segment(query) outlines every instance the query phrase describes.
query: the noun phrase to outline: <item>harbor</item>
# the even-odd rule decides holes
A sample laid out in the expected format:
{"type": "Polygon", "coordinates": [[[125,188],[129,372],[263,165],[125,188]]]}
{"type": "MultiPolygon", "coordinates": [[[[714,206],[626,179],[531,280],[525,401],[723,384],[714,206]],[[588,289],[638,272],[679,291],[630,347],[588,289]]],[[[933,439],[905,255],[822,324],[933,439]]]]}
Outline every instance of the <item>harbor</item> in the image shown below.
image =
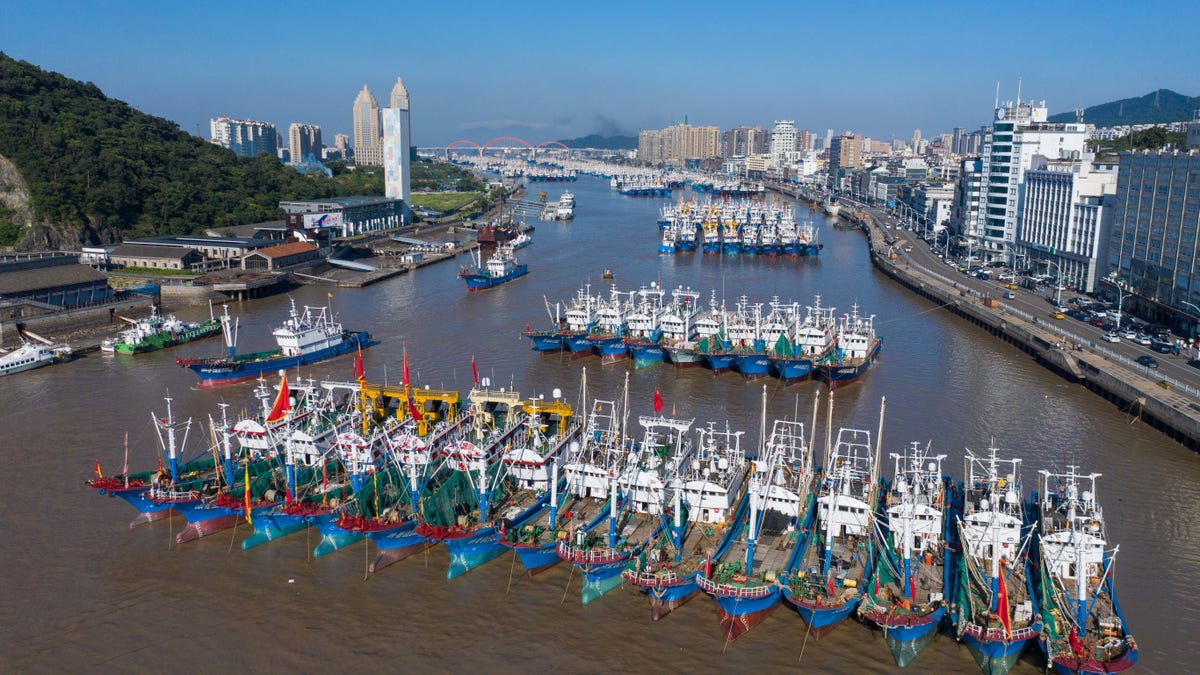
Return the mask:
{"type": "MultiPolygon", "coordinates": [[[[245,525],[185,544],[173,543],[184,523],[176,517],[128,530],[129,506],[80,487],[99,459],[106,474],[118,474],[128,430],[131,469],[153,468],[156,439],[146,411],[160,409],[169,390],[177,419],[205,420],[224,402],[243,409],[252,395],[253,384],[200,392],[174,357],[210,355],[221,347],[209,340],[133,357],[92,355],[5,382],[4,403],[13,413],[31,418],[51,400],[76,418],[63,425],[22,425],[12,433],[13,473],[19,483],[11,535],[26,545],[15,552],[14,577],[43,605],[37,625],[10,633],[15,664],[39,664],[37,632],[54,634],[58,659],[83,663],[125,659],[163,636],[155,624],[185,614],[192,620],[168,641],[178,658],[215,658],[206,640],[217,639],[237,653],[215,659],[261,667],[378,667],[394,657],[415,665],[457,649],[464,629],[474,635],[472,645],[517,667],[539,668],[546,643],[573,642],[560,666],[580,670],[698,669],[795,668],[889,672],[896,668],[879,631],[852,622],[806,645],[804,623],[793,611],[777,611],[727,646],[710,599],[696,598],[651,626],[646,596],[625,584],[583,607],[578,569],[560,564],[528,579],[511,552],[448,582],[449,551],[439,545],[371,575],[367,568],[380,552],[374,543],[360,542],[318,559],[310,556],[320,537],[299,533],[248,551],[239,549],[250,530],[245,525]],[[75,578],[97,590],[85,611],[52,588],[48,578],[75,578]],[[398,633],[415,637],[404,655],[379,655],[378,644],[398,633]],[[253,643],[270,639],[296,645],[293,655],[256,655],[253,643]],[[83,384],[99,381],[124,395],[120,401],[92,401],[83,384]],[[314,606],[337,614],[337,634],[305,619],[314,606]],[[53,561],[30,565],[30,550],[59,550],[53,561]],[[45,523],[75,523],[70,539],[45,523]],[[57,495],[47,506],[32,506],[43,494],[57,495]],[[495,626],[523,626],[519,637],[495,626]],[[34,453],[47,444],[68,452],[34,453]],[[228,622],[231,608],[248,620],[228,622]]],[[[744,430],[743,448],[760,446],[759,417],[766,382],[768,417],[809,420],[818,383],[717,377],[705,369],[643,368],[536,353],[520,334],[526,323],[545,320],[544,298],[569,298],[587,281],[599,286],[607,266],[625,290],[659,279],[668,290],[684,284],[722,294],[807,299],[816,292],[835,307],[868,306],[888,344],[876,368],[836,393],[832,425],[876,428],[880,398],[889,399],[882,440],[885,455],[918,440],[949,456],[944,468],[960,481],[964,448],[983,450],[991,443],[1025,460],[1027,494],[1037,468],[1075,463],[1105,474],[1102,496],[1111,540],[1121,545],[1120,600],[1147,669],[1182,669],[1190,657],[1181,630],[1195,620],[1190,587],[1171,581],[1183,567],[1161,565],[1163,541],[1184,567],[1198,556],[1175,500],[1195,500],[1195,455],[1086,389],[1037,364],[1026,352],[943,310],[944,301],[916,295],[873,265],[862,232],[837,230],[821,218],[822,255],[791,262],[656,254],[655,202],[619,195],[603,181],[582,176],[571,188],[580,205],[573,223],[539,223],[535,242],[520,253],[531,262],[528,278],[481,293],[465,293],[455,265],[433,265],[355,290],[306,285],[293,291],[297,304],[329,305],[344,325],[368,328],[379,344],[362,353],[368,382],[401,383],[406,360],[414,383],[435,390],[471,390],[474,360],[480,376],[529,398],[561,389],[573,401],[584,367],[592,397],[617,399],[628,375],[635,414],[652,415],[654,392],[660,392],[666,413],[744,430]],[[1169,591],[1184,608],[1182,622],[1159,615],[1169,591]]],[[[965,646],[940,634],[909,668],[968,673],[976,668],[965,646]]],[[[267,343],[266,329],[287,317],[288,299],[280,296],[239,303],[255,320],[244,327],[247,350],[267,343]]],[[[353,354],[301,368],[302,378],[352,381],[353,354]]],[[[1011,672],[1039,673],[1044,663],[1033,647],[1011,672]]],[[[11,597],[2,606],[11,616],[23,610],[11,597]]],[[[197,309],[179,316],[193,321],[208,311],[197,309]]]]}

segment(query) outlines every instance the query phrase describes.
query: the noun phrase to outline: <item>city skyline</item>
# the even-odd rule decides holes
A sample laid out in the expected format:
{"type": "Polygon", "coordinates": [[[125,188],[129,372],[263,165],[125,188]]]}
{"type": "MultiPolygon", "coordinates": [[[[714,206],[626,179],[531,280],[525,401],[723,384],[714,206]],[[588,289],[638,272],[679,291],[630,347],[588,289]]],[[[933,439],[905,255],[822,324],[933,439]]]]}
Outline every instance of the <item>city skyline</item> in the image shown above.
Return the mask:
{"type": "Polygon", "coordinates": [[[908,139],[918,127],[927,138],[961,127],[971,131],[989,123],[999,82],[999,100],[1045,100],[1052,114],[1169,88],[1191,97],[1200,93],[1200,72],[1186,67],[1192,55],[1185,41],[1160,39],[1164,20],[1181,10],[1177,4],[1149,3],[1130,13],[1116,2],[1005,5],[1004,9],[960,3],[860,3],[852,13],[827,7],[757,6],[751,14],[712,2],[672,3],[647,7],[621,2],[597,6],[528,5],[503,13],[488,4],[466,2],[448,9],[426,6],[364,5],[381,37],[339,33],[317,3],[264,2],[254,6],[260,21],[212,21],[234,5],[222,2],[162,6],[139,2],[107,4],[52,2],[10,3],[0,9],[0,44],[7,55],[94,85],[145,112],[173,120],[184,130],[206,138],[210,120],[222,115],[269,122],[284,130],[294,123],[319,124],[325,138],[352,131],[351,104],[364,85],[380,96],[401,72],[413,97],[412,138],[417,146],[439,146],[462,138],[481,143],[500,136],[517,136],[533,143],[588,135],[636,135],[640,130],[663,128],[686,116],[690,124],[728,128],[794,118],[797,129],[848,131],[879,140],[908,139]]]}

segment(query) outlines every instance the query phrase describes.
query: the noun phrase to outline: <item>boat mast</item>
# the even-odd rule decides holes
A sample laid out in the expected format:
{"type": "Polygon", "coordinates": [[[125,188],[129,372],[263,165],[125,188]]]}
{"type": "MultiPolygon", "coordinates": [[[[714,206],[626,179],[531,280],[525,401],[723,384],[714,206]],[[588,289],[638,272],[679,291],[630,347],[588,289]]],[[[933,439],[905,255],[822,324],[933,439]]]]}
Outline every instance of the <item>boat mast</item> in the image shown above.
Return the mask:
{"type": "Polygon", "coordinates": [[[228,404],[224,403],[219,404],[222,415],[222,443],[224,459],[225,474],[228,488],[232,488],[234,482],[233,477],[233,467],[231,445],[227,415],[228,404]]]}
{"type": "Polygon", "coordinates": [[[827,424],[825,462],[824,468],[826,492],[828,499],[824,521],[825,537],[824,545],[825,549],[822,564],[822,571],[824,576],[828,577],[830,571],[833,542],[832,541],[832,523],[840,490],[835,481],[839,481],[839,471],[832,464],[831,430],[833,401],[833,389],[829,393],[829,406],[827,412],[827,424]]]}

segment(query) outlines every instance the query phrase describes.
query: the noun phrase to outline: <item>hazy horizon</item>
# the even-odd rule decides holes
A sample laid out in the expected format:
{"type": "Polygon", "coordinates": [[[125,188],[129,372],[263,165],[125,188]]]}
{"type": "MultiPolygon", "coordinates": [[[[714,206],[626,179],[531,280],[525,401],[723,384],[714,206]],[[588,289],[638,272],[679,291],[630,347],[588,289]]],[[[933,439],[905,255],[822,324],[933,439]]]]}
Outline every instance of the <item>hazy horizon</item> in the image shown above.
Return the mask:
{"type": "Polygon", "coordinates": [[[173,120],[183,129],[207,139],[210,119],[223,115],[271,122],[284,133],[293,121],[320,125],[326,146],[338,132],[352,135],[351,106],[364,83],[384,106],[397,76],[402,76],[410,94],[413,145],[439,147],[464,138],[481,144],[498,136],[516,136],[533,143],[589,135],[636,135],[639,130],[661,128],[686,116],[691,125],[771,127],[775,119],[789,119],[817,134],[850,130],[877,140],[909,139],[918,127],[924,137],[988,124],[999,86],[1000,101],[1045,99],[1052,114],[1169,88],[1191,97],[1200,92],[1200,74],[1187,40],[1163,38],[1161,27],[1187,7],[1163,2],[1141,3],[1135,12],[1122,3],[1011,3],[1002,7],[970,3],[856,3],[851,9],[783,4],[754,5],[752,11],[714,2],[639,4],[625,1],[577,6],[538,3],[500,9],[492,3],[464,2],[441,6],[365,3],[363,14],[330,15],[327,4],[271,1],[259,3],[11,2],[0,8],[0,49],[12,57],[96,86],[145,112],[173,120]],[[378,29],[378,37],[364,37],[367,25],[378,29]]]}

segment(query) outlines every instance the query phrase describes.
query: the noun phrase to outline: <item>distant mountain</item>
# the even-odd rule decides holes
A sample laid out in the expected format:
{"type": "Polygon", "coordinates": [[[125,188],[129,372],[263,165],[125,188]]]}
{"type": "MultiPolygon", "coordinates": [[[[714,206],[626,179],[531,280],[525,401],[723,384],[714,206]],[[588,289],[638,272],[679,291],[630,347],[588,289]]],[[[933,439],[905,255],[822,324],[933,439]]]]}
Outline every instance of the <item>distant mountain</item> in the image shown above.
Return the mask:
{"type": "MultiPolygon", "coordinates": [[[[1107,127],[1123,125],[1162,123],[1193,119],[1195,111],[1200,107],[1200,97],[1189,97],[1167,89],[1161,89],[1140,97],[1123,99],[1086,108],[1084,112],[1084,122],[1101,127],[1107,127]]],[[[1067,123],[1076,121],[1075,111],[1056,114],[1049,117],[1049,121],[1055,123],[1067,123]]]]}
{"type": "Polygon", "coordinates": [[[625,136],[621,135],[607,136],[601,136],[597,134],[592,134],[574,139],[563,139],[558,141],[571,148],[615,149],[613,150],[634,149],[638,148],[638,140],[636,136],[625,136]]]}

